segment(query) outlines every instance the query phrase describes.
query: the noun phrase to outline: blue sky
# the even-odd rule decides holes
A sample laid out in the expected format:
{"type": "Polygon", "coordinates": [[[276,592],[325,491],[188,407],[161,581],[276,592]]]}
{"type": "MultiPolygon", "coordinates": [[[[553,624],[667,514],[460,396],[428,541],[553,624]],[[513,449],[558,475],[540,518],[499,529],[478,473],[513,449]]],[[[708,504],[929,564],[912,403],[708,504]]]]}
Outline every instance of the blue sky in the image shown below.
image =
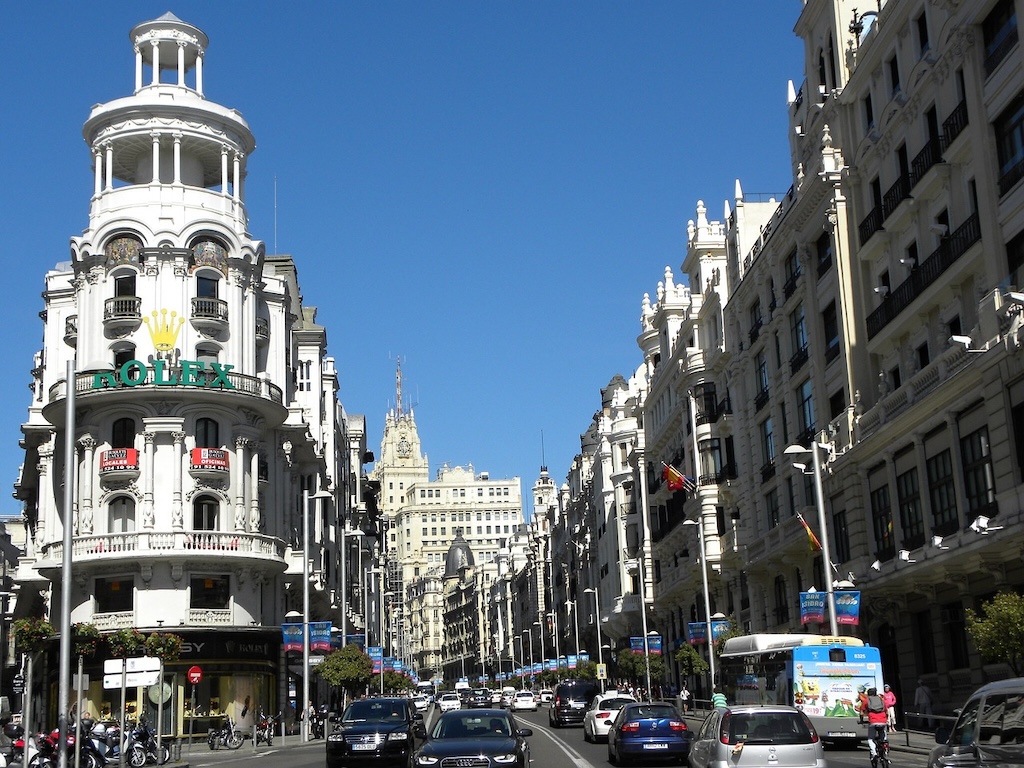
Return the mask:
{"type": "MultiPolygon", "coordinates": [[[[792,31],[802,5],[799,1],[637,2],[530,0],[303,2],[172,1],[0,3],[1,55],[7,116],[0,126],[0,240],[7,250],[5,374],[0,382],[0,483],[13,483],[23,456],[17,444],[27,412],[32,354],[40,345],[43,274],[69,255],[68,241],[86,226],[93,175],[81,128],[92,105],[130,94],[135,79],[129,29],[168,11],[203,30],[211,39],[203,75],[206,98],[240,110],[257,137],[245,182],[251,233],[272,251],[294,255],[305,302],[317,307],[341,375],[341,397],[348,412],[366,414],[370,448],[378,452],[385,412],[393,406],[396,357],[403,358],[405,404],[413,406],[433,475],[441,464],[468,465],[497,477],[521,476],[526,497],[543,461],[561,484],[607,383],[617,372],[628,377],[641,360],[636,341],[642,296],[654,292],[667,264],[678,272],[698,198],[718,220],[738,178],[746,192],[784,192],[791,184],[785,99],[787,80],[802,81],[802,45],[792,31]]],[[[4,492],[0,514],[18,514],[20,506],[4,492]]]]}

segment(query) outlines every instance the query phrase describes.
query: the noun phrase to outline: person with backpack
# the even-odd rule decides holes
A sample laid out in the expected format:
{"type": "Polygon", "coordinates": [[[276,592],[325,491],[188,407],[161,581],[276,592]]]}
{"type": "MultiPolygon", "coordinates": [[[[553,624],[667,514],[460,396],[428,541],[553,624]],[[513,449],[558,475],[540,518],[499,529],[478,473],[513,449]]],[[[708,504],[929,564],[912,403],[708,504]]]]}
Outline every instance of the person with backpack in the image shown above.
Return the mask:
{"type": "Polygon", "coordinates": [[[868,744],[872,765],[876,765],[878,747],[876,741],[888,741],[888,726],[886,708],[882,697],[878,695],[877,688],[871,687],[867,692],[868,744]]]}

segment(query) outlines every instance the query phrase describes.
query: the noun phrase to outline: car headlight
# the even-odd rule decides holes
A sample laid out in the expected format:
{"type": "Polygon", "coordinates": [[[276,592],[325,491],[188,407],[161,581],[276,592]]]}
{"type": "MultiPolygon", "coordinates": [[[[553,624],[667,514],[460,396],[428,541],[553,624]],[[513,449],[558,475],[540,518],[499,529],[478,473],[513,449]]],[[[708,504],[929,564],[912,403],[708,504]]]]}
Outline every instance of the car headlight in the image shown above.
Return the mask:
{"type": "Polygon", "coordinates": [[[343,742],[344,738],[343,734],[339,733],[330,733],[327,738],[328,742],[343,742]]]}
{"type": "Polygon", "coordinates": [[[388,735],[388,741],[403,741],[408,738],[408,734],[405,732],[393,732],[388,735]]]}
{"type": "Polygon", "coordinates": [[[498,764],[511,764],[515,762],[517,758],[516,753],[504,753],[493,756],[493,761],[498,764]]]}
{"type": "Polygon", "coordinates": [[[415,764],[419,766],[433,766],[439,764],[439,758],[428,755],[417,755],[415,759],[415,764]]]}

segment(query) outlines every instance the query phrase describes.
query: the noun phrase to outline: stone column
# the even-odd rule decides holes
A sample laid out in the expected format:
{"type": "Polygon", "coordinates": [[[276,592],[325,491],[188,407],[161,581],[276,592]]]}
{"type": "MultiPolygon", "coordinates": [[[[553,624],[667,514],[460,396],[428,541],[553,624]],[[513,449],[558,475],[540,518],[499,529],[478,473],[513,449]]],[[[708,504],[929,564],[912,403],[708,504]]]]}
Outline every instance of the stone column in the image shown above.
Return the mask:
{"type": "Polygon", "coordinates": [[[231,482],[235,497],[234,526],[234,531],[246,531],[245,501],[244,496],[245,491],[246,459],[246,452],[250,444],[249,439],[244,437],[235,437],[235,455],[232,463],[231,482]]]}
{"type": "Polygon", "coordinates": [[[152,529],[155,523],[154,500],[155,470],[155,433],[147,430],[143,434],[145,449],[144,447],[145,474],[142,509],[143,517],[143,526],[148,529],[152,529]]]}
{"type": "Polygon", "coordinates": [[[153,67],[151,84],[155,85],[159,84],[160,57],[159,48],[159,41],[155,40],[151,41],[152,53],[152,69],[153,67]]]}
{"type": "Polygon", "coordinates": [[[173,466],[172,517],[172,530],[183,530],[182,491],[182,449],[186,434],[180,431],[176,431],[172,433],[174,451],[172,452],[173,466]]]}
{"type": "Polygon", "coordinates": [[[250,454],[250,488],[249,511],[249,530],[253,533],[258,533],[260,529],[261,520],[259,504],[259,451],[254,447],[250,454]]]}
{"type": "Polygon", "coordinates": [[[78,535],[91,535],[93,531],[93,506],[92,491],[95,480],[95,469],[94,462],[96,442],[91,435],[85,434],[77,442],[82,451],[82,458],[79,482],[80,496],[81,501],[78,522],[78,535]]]}

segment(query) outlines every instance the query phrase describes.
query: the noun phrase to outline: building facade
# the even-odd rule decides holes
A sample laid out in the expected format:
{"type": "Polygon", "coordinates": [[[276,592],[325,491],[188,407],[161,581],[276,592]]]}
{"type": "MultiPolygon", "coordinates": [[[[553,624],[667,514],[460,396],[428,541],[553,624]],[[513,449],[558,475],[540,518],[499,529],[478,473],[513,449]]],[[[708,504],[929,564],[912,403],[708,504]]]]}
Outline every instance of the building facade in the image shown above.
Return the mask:
{"type": "MultiPolygon", "coordinates": [[[[166,667],[164,686],[130,690],[126,708],[156,721],[156,704],[164,697],[164,733],[203,732],[225,714],[246,726],[258,710],[285,710],[304,673],[300,659],[282,652],[281,625],[308,602],[310,620],[336,621],[344,572],[338,522],[346,518],[358,476],[362,422],[351,437],[337,397],[338,375],[314,308],[302,304],[296,263],[290,256],[272,255],[248,232],[245,202],[246,163],[256,140],[239,112],[205,99],[203,62],[209,41],[201,30],[168,14],[131,30],[135,76],[132,94],[94,107],[83,128],[94,170],[87,227],[71,240],[71,260],[45,273],[42,344],[33,371],[32,398],[23,428],[25,460],[15,488],[28,528],[16,574],[17,617],[47,617],[59,633],[69,632],[68,622],[92,623],[102,630],[174,631],[186,640],[181,660],[166,667]],[[62,616],[62,567],[71,562],[70,616],[62,616]],[[193,665],[204,670],[193,701],[184,671],[193,665]],[[309,530],[309,562],[303,563],[303,531],[309,530]],[[65,524],[73,525],[71,551],[64,548],[65,524]]],[[[47,695],[58,669],[55,645],[37,661],[34,722],[54,722],[59,704],[47,695]]],[[[103,689],[102,658],[86,664],[92,681],[85,697],[90,711],[106,716],[120,710],[119,694],[103,689]]]]}

